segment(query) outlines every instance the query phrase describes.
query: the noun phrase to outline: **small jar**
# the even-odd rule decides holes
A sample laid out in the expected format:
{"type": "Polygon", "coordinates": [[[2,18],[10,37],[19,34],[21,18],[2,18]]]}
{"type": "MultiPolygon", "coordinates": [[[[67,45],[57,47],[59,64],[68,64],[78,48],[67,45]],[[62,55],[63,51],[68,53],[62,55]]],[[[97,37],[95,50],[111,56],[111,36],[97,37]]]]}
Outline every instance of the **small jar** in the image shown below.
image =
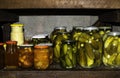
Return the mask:
{"type": "Polygon", "coordinates": [[[18,60],[19,67],[24,68],[32,68],[33,64],[33,45],[29,44],[26,44],[19,46],[19,50],[18,48],[19,54],[19,62],[18,60]]]}
{"type": "Polygon", "coordinates": [[[101,36],[103,40],[104,41],[107,37],[107,33],[111,32],[112,31],[112,27],[110,26],[102,26],[98,27],[99,29],[99,33],[101,36]]]}
{"type": "Polygon", "coordinates": [[[66,32],[67,31],[65,26],[58,26],[60,27],[55,27],[51,34],[50,33],[50,38],[52,42],[53,42],[56,36],[57,36],[57,32],[66,32]]]}
{"type": "Polygon", "coordinates": [[[22,45],[24,42],[24,35],[23,28],[23,24],[15,23],[10,25],[11,27],[11,37],[10,37],[12,41],[17,41],[17,45],[22,45]]]}
{"type": "Polygon", "coordinates": [[[84,31],[79,38],[79,44],[78,48],[79,46],[77,57],[78,63],[81,67],[86,68],[92,68],[99,67],[100,66],[102,62],[102,58],[103,44],[101,36],[100,36],[98,31],[100,30],[96,27],[92,26],[90,27],[88,27],[84,28],[84,31]]]}
{"type": "Polygon", "coordinates": [[[44,70],[48,68],[50,63],[49,56],[50,58],[49,51],[49,47],[48,46],[43,44],[41,46],[40,44],[35,46],[34,47],[34,67],[35,69],[39,69],[44,70]]]}
{"type": "Polygon", "coordinates": [[[40,35],[36,35],[32,37],[32,41],[33,45],[36,45],[42,43],[46,43],[50,42],[50,39],[48,38],[48,34],[38,34],[40,35]]]}
{"type": "Polygon", "coordinates": [[[4,60],[5,56],[5,50],[3,44],[4,46],[4,43],[0,43],[0,69],[3,69],[5,65],[4,61],[5,59],[4,60]]]}
{"type": "Polygon", "coordinates": [[[17,43],[16,41],[8,41],[6,42],[6,46],[5,59],[5,68],[8,69],[13,69],[18,68],[18,56],[17,43]]]}
{"type": "Polygon", "coordinates": [[[70,38],[70,34],[67,32],[58,32],[56,37],[53,43],[54,45],[53,49],[54,47],[54,62],[59,63],[60,61],[60,57],[61,47],[62,41],[66,40],[70,38]]]}
{"type": "Polygon", "coordinates": [[[66,40],[62,42],[61,50],[60,54],[60,58],[61,66],[66,69],[69,69],[77,67],[76,66],[76,58],[77,48],[75,44],[75,41],[71,40],[66,40]]]}
{"type": "Polygon", "coordinates": [[[110,32],[107,34],[108,36],[105,41],[104,43],[104,47],[103,60],[104,65],[109,68],[120,68],[120,32],[110,32]]]}

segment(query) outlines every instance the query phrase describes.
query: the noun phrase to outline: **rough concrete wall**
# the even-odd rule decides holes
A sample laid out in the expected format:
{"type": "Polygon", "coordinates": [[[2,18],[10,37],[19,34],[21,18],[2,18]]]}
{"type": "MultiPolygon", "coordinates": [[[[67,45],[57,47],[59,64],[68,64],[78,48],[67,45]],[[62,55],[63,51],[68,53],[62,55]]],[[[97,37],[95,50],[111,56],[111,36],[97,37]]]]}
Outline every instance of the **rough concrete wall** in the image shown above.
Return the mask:
{"type": "Polygon", "coordinates": [[[71,30],[73,26],[89,26],[93,24],[95,23],[93,22],[96,22],[98,18],[97,16],[20,16],[20,23],[23,23],[24,24],[25,32],[25,37],[30,37],[36,34],[42,33],[46,32],[49,33],[53,31],[54,27],[59,26],[67,26],[67,30],[71,30]]]}

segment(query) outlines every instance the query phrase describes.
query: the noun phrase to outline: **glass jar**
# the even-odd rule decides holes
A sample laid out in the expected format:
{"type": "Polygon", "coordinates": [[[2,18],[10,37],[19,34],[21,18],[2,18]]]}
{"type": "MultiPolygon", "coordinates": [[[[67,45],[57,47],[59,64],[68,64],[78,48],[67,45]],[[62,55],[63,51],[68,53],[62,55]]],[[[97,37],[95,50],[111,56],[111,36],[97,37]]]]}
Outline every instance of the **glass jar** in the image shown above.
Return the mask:
{"type": "Polygon", "coordinates": [[[104,48],[103,61],[104,65],[111,68],[120,68],[120,32],[110,32],[107,34],[108,36],[105,41],[104,44],[104,48]]]}
{"type": "Polygon", "coordinates": [[[5,65],[4,61],[5,59],[4,60],[5,56],[5,50],[3,44],[4,46],[4,43],[0,43],[0,69],[4,68],[5,65]]]}
{"type": "Polygon", "coordinates": [[[66,69],[69,69],[77,67],[76,66],[76,55],[77,49],[75,43],[75,41],[71,40],[67,40],[63,41],[61,48],[60,57],[61,66],[66,69]]]}
{"type": "Polygon", "coordinates": [[[53,42],[56,36],[57,36],[57,32],[66,32],[67,31],[65,26],[58,26],[60,27],[55,27],[51,34],[50,33],[50,38],[52,42],[53,42]]]}
{"type": "Polygon", "coordinates": [[[54,47],[54,62],[59,63],[60,61],[59,57],[60,58],[61,47],[62,41],[69,39],[70,35],[68,32],[58,32],[56,38],[55,38],[53,43],[54,45],[53,49],[54,47]]]}
{"type": "Polygon", "coordinates": [[[10,37],[12,41],[17,41],[17,45],[22,45],[24,42],[24,37],[23,28],[23,24],[15,23],[10,25],[11,27],[11,37],[10,37]]]}
{"type": "Polygon", "coordinates": [[[99,29],[99,33],[101,36],[103,40],[104,41],[107,37],[107,33],[111,32],[112,31],[112,27],[110,26],[100,26],[99,29]]]}
{"type": "Polygon", "coordinates": [[[19,50],[18,48],[19,54],[19,60],[18,61],[19,67],[24,68],[31,68],[33,65],[33,45],[29,44],[26,44],[19,46],[19,50]]]}
{"type": "Polygon", "coordinates": [[[19,56],[17,48],[17,42],[15,41],[8,41],[6,42],[6,46],[5,59],[5,68],[8,69],[13,69],[18,67],[18,54],[19,56]]]}
{"type": "Polygon", "coordinates": [[[84,28],[84,31],[79,38],[79,48],[77,56],[78,59],[77,59],[80,66],[84,68],[88,68],[99,67],[101,65],[102,61],[102,52],[103,48],[101,47],[103,47],[103,43],[101,37],[102,36],[100,36],[98,31],[99,31],[97,27],[90,26],[92,27],[88,27],[84,28]]]}
{"type": "Polygon", "coordinates": [[[38,44],[40,45],[35,45],[34,48],[34,68],[37,69],[45,70],[46,69],[49,67],[49,62],[50,64],[49,60],[50,62],[49,57],[50,57],[49,52],[49,47],[48,46],[43,44],[38,44]]]}
{"type": "Polygon", "coordinates": [[[36,45],[42,43],[46,43],[50,42],[50,39],[48,38],[48,34],[38,34],[40,35],[36,35],[32,37],[32,41],[33,45],[36,45]]]}

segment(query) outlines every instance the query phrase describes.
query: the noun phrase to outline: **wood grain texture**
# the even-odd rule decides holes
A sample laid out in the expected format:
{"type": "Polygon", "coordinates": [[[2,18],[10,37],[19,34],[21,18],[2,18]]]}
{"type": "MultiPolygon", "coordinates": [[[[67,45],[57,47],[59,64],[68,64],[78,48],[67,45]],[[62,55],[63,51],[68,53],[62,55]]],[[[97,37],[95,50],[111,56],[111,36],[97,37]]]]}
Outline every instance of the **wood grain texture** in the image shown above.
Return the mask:
{"type": "Polygon", "coordinates": [[[14,9],[18,8],[16,9],[25,8],[98,8],[102,9],[100,8],[107,9],[105,8],[115,9],[119,9],[120,7],[120,0],[0,0],[0,9],[14,9]]]}
{"type": "Polygon", "coordinates": [[[120,71],[1,71],[0,74],[0,78],[119,78],[120,76],[120,71]]]}

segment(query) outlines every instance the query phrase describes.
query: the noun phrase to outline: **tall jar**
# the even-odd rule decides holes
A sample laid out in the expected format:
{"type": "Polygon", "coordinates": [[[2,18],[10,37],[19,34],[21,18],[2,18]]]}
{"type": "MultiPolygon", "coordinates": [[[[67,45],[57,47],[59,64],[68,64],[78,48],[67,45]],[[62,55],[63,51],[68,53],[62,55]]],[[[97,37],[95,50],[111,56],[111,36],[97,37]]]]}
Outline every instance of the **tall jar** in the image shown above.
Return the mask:
{"type": "Polygon", "coordinates": [[[32,68],[33,66],[33,62],[34,64],[33,59],[33,55],[34,57],[33,52],[33,45],[31,44],[26,44],[19,46],[18,53],[19,51],[19,58],[18,56],[19,60],[18,61],[19,67],[24,68],[32,68]]]}
{"type": "Polygon", "coordinates": [[[93,26],[89,27],[84,28],[84,34],[83,32],[79,38],[79,43],[80,41],[79,46],[79,48],[77,56],[78,63],[81,67],[86,68],[90,68],[99,67],[101,65],[102,61],[102,50],[103,44],[100,34],[99,36],[98,28],[93,26]]]}
{"type": "Polygon", "coordinates": [[[11,37],[10,37],[12,41],[17,41],[17,45],[22,45],[24,42],[24,35],[23,28],[23,24],[15,23],[10,25],[11,27],[11,37]]]}
{"type": "Polygon", "coordinates": [[[5,44],[1,43],[0,44],[0,69],[4,68],[5,64],[4,59],[5,61],[4,57],[5,59],[5,50],[3,46],[5,44]]]}
{"type": "Polygon", "coordinates": [[[66,69],[69,69],[77,67],[76,66],[76,55],[77,49],[75,43],[75,41],[71,40],[66,40],[62,42],[61,50],[60,55],[60,62],[62,67],[66,69]]]}
{"type": "Polygon", "coordinates": [[[53,43],[54,45],[53,44],[54,52],[54,62],[59,63],[60,61],[60,55],[61,49],[62,41],[69,39],[70,34],[67,32],[58,32],[56,37],[53,43]]]}
{"type": "Polygon", "coordinates": [[[35,69],[44,70],[48,68],[50,63],[49,60],[50,62],[49,57],[50,57],[49,52],[49,47],[48,46],[43,44],[38,44],[40,45],[35,45],[34,48],[34,67],[35,69]]]}
{"type": "Polygon", "coordinates": [[[112,31],[112,27],[110,26],[100,26],[99,29],[99,33],[101,36],[104,42],[107,37],[107,33],[111,32],[112,31]]]}
{"type": "Polygon", "coordinates": [[[5,59],[5,68],[8,69],[14,69],[18,67],[18,56],[17,43],[16,41],[8,41],[6,42],[6,46],[5,59]]]}
{"type": "Polygon", "coordinates": [[[36,45],[42,43],[46,43],[50,42],[50,39],[48,38],[48,34],[38,34],[40,35],[36,35],[32,37],[32,41],[33,45],[36,45]]]}
{"type": "Polygon", "coordinates": [[[57,32],[66,32],[67,31],[65,26],[58,26],[60,27],[55,27],[51,34],[50,33],[50,38],[52,42],[53,42],[56,36],[57,36],[57,32]]]}
{"type": "Polygon", "coordinates": [[[104,49],[103,62],[106,67],[113,68],[120,68],[120,32],[110,32],[109,31],[108,36],[104,43],[104,49]]]}

